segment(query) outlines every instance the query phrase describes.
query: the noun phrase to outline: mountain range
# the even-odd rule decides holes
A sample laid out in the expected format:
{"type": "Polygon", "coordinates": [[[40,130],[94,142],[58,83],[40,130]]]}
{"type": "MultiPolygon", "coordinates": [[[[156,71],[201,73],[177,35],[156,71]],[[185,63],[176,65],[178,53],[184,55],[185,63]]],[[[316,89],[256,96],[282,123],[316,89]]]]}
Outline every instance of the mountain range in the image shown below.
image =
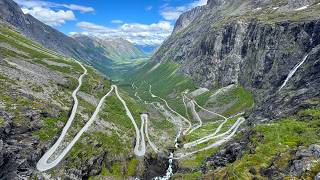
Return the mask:
{"type": "Polygon", "coordinates": [[[27,37],[41,44],[45,47],[53,50],[69,57],[73,57],[90,64],[102,71],[106,72],[109,66],[114,62],[132,61],[133,59],[144,58],[147,56],[142,51],[129,42],[120,38],[111,40],[103,40],[96,38],[81,36],[70,37],[45,24],[28,14],[24,14],[18,5],[13,0],[1,0],[0,3],[1,7],[0,12],[0,18],[4,21],[10,23],[27,37]],[[102,48],[93,48],[97,46],[102,48]]]}
{"type": "Polygon", "coordinates": [[[132,61],[136,60],[140,58],[145,58],[146,54],[141,50],[134,46],[133,44],[126,40],[121,38],[109,39],[102,39],[97,37],[93,37],[81,35],[75,35],[71,37],[76,40],[78,42],[84,47],[89,50],[91,49],[95,49],[100,52],[99,53],[112,60],[119,63],[124,62],[132,61]]]}
{"type": "Polygon", "coordinates": [[[81,35],[67,36],[27,14],[23,13],[17,4],[11,0],[0,0],[0,96],[0,179],[320,179],[320,1],[316,0],[208,0],[206,5],[194,8],[182,14],[178,19],[171,35],[151,55],[145,52],[145,47],[137,46],[122,38],[110,39],[81,35]]]}

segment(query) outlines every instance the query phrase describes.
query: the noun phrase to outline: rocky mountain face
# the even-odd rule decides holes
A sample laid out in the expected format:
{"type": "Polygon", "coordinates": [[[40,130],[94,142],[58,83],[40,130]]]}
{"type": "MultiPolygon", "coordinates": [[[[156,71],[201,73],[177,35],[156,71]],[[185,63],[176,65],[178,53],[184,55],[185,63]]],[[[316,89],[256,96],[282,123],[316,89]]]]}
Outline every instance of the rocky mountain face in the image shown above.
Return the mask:
{"type": "Polygon", "coordinates": [[[98,54],[102,54],[115,62],[128,62],[141,58],[145,58],[146,56],[142,51],[133,45],[133,44],[126,40],[121,38],[109,39],[103,39],[95,37],[90,36],[78,35],[71,36],[80,43],[88,50],[92,49],[96,49],[100,53],[98,54]]]}
{"type": "Polygon", "coordinates": [[[111,62],[108,58],[94,49],[88,49],[72,38],[71,38],[49,26],[41,22],[32,16],[28,14],[24,14],[18,5],[14,1],[10,0],[0,0],[0,19],[9,23],[15,27],[27,37],[41,44],[45,47],[58,52],[66,56],[74,57],[98,67],[107,65],[111,62]]]}
{"type": "Polygon", "coordinates": [[[320,78],[320,22],[319,18],[320,12],[320,2],[315,0],[271,1],[247,1],[225,0],[209,0],[206,6],[196,8],[183,14],[178,20],[173,34],[160,48],[153,57],[155,61],[163,63],[171,60],[181,65],[179,72],[192,78],[202,87],[211,88],[225,86],[232,84],[240,84],[254,93],[256,108],[251,115],[251,121],[258,122],[283,116],[302,106],[309,100],[319,96],[320,78]],[[300,66],[284,88],[280,92],[279,89],[291,70],[303,60],[308,55],[306,61],[300,66]]]}

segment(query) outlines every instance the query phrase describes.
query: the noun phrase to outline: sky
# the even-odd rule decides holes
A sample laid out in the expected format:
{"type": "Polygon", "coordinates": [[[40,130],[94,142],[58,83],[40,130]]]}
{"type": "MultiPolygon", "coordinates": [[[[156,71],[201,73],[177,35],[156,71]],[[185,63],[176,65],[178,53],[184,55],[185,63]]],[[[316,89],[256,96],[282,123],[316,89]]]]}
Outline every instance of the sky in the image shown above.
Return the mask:
{"type": "Polygon", "coordinates": [[[96,36],[102,38],[115,38],[120,37],[126,39],[135,44],[140,45],[150,45],[154,46],[159,45],[170,35],[173,29],[174,25],[180,14],[197,6],[205,5],[208,0],[120,0],[75,0],[71,1],[65,0],[13,0],[18,3],[25,14],[30,14],[41,21],[51,26],[68,35],[80,34],[96,36]]]}

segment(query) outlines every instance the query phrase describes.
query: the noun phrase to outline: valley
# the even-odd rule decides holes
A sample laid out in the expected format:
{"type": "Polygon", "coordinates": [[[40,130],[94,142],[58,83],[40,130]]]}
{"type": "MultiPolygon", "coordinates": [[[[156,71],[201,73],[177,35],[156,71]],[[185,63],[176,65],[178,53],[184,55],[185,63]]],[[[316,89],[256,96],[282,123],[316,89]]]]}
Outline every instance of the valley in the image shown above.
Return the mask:
{"type": "MultiPolygon", "coordinates": [[[[135,44],[137,38],[146,38],[150,33],[139,33],[139,29],[151,29],[152,39],[143,39],[138,42],[159,42],[157,27],[167,33],[170,24],[162,23],[148,25],[117,21],[112,23],[120,23],[118,30],[124,37],[109,38],[113,34],[117,34],[116,29],[95,25],[88,29],[96,33],[80,32],[66,35],[26,13],[18,1],[0,0],[0,179],[86,179],[90,180],[115,179],[195,180],[210,179],[320,179],[320,0],[247,1],[225,0],[208,0],[205,5],[191,7],[180,14],[168,36],[159,47],[148,44],[135,44]],[[106,36],[98,36],[102,32],[106,36]]],[[[63,8],[76,11],[70,7],[64,3],[63,8]]],[[[85,14],[82,9],[80,17],[85,14]]],[[[62,5],[57,3],[54,8],[62,5]]]]}

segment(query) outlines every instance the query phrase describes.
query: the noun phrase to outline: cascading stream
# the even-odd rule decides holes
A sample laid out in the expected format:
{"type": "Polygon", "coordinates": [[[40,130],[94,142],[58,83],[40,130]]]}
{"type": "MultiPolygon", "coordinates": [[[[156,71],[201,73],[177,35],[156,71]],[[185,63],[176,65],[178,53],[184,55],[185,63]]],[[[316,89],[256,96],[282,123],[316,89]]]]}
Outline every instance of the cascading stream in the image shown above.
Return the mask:
{"type": "Polygon", "coordinates": [[[289,73],[287,77],[284,82],[279,89],[280,92],[284,87],[285,87],[288,82],[293,76],[301,65],[308,59],[309,54],[305,55],[305,56],[302,61],[297,64],[289,73]]]}
{"type": "Polygon", "coordinates": [[[173,175],[173,166],[172,168],[173,164],[173,160],[174,156],[172,152],[171,152],[168,159],[168,165],[169,163],[168,168],[166,172],[166,175],[162,177],[157,177],[153,179],[155,180],[169,180],[173,175]]]}

